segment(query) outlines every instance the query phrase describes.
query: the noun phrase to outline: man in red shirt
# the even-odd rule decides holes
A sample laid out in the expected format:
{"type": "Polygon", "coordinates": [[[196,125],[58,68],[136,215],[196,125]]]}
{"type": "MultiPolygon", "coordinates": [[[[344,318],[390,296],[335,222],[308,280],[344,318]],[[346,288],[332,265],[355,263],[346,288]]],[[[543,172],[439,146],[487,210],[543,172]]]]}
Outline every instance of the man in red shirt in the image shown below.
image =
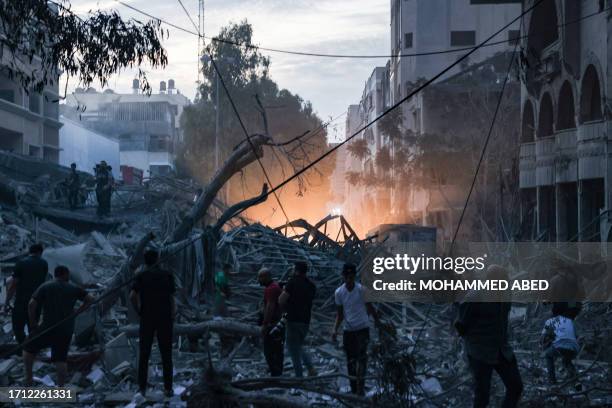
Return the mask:
{"type": "Polygon", "coordinates": [[[273,281],[270,271],[263,267],[258,274],[258,282],[264,287],[263,310],[263,317],[261,329],[263,340],[264,355],[268,364],[271,376],[282,376],[284,360],[284,338],[285,336],[284,329],[271,331],[277,324],[281,318],[281,312],[278,300],[282,291],[279,285],[273,281]]]}

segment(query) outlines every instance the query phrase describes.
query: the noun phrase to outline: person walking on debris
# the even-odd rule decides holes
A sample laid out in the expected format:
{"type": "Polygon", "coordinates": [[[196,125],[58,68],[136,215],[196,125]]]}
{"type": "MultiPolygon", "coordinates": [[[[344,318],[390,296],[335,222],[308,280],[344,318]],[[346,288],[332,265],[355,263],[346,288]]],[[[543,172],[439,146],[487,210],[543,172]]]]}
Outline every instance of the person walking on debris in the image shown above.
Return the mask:
{"type": "Polygon", "coordinates": [[[111,171],[112,168],[108,166],[105,161],[101,161],[100,164],[96,165],[95,171],[96,181],[96,196],[98,203],[97,214],[101,216],[110,215],[110,210],[113,182],[114,182],[111,171]]]}
{"type": "Polygon", "coordinates": [[[306,262],[296,262],[294,266],[294,275],[285,286],[279,298],[279,302],[282,311],[287,312],[286,335],[286,340],[287,346],[293,365],[296,377],[302,377],[302,361],[306,367],[310,376],[316,376],[316,372],[309,354],[303,347],[310,326],[312,304],[316,291],[316,287],[312,281],[307,277],[308,266],[306,262]]]}
{"type": "Polygon", "coordinates": [[[76,169],[76,164],[72,162],[71,166],[71,170],[70,174],[67,179],[68,199],[69,208],[72,210],[75,210],[78,204],[78,198],[80,186],[80,177],[76,169]]]}
{"type": "Polygon", "coordinates": [[[546,321],[542,333],[541,343],[545,351],[544,354],[546,360],[549,382],[554,385],[556,382],[555,359],[561,357],[565,369],[568,376],[572,378],[576,375],[576,371],[572,361],[577,355],[579,348],[576,338],[574,324],[571,319],[563,315],[555,314],[553,309],[554,316],[546,321]]]}
{"type": "Polygon", "coordinates": [[[378,314],[372,305],[364,301],[364,291],[362,285],[356,282],[356,268],[355,264],[345,263],[342,272],[344,284],[336,290],[334,296],[337,307],[337,314],[332,336],[332,340],[336,343],[339,327],[344,321],[343,346],[346,354],[348,375],[355,378],[350,380],[352,394],[365,395],[365,378],[367,370],[367,355],[369,339],[369,314],[373,317],[376,323],[379,323],[378,314]]]}
{"type": "Polygon", "coordinates": [[[156,334],[162,361],[164,387],[166,396],[170,398],[173,394],[173,375],[172,352],[173,323],[176,312],[176,305],[174,297],[175,289],[175,280],[171,272],[161,269],[158,264],[159,256],[158,252],[154,250],[147,250],[144,254],[145,268],[136,275],[130,295],[131,302],[140,317],[139,338],[139,352],[138,373],[139,391],[144,397],[147,387],[149,362],[154,335],[156,334]]]}
{"type": "Polygon", "coordinates": [[[229,278],[232,267],[230,264],[224,264],[222,271],[218,271],[215,275],[214,281],[215,285],[215,293],[214,308],[213,312],[214,316],[222,317],[226,317],[228,314],[227,303],[226,305],[227,300],[230,296],[229,278]]]}
{"type": "Polygon", "coordinates": [[[66,362],[69,348],[74,329],[74,316],[89,306],[95,300],[85,290],[69,282],[70,270],[65,266],[57,266],[54,271],[55,279],[41,285],[32,296],[28,306],[30,325],[34,330],[28,337],[24,346],[23,354],[26,376],[25,381],[27,386],[32,386],[32,370],[35,356],[41,349],[51,347],[51,360],[55,362],[57,371],[57,386],[64,387],[67,371],[67,366],[66,362]],[[39,306],[42,310],[42,324],[38,328],[38,311],[39,306]],[[75,313],[74,306],[78,300],[83,302],[75,313]]]}
{"type": "Polygon", "coordinates": [[[5,306],[7,312],[10,308],[10,302],[15,296],[14,306],[12,312],[12,328],[16,339],[19,344],[23,343],[26,337],[24,328],[28,325],[28,332],[31,333],[33,328],[30,326],[28,316],[28,303],[32,295],[45,281],[48,275],[48,264],[42,257],[44,247],[40,244],[32,244],[29,249],[29,256],[23,260],[19,261],[15,266],[14,272],[8,285],[5,306]]]}
{"type": "MultiPolygon", "coordinates": [[[[512,408],[518,405],[523,389],[523,385],[516,358],[512,349],[508,342],[508,317],[512,304],[508,301],[496,303],[466,302],[460,304],[458,316],[455,326],[458,333],[464,340],[467,355],[474,382],[474,408],[487,407],[489,403],[492,372],[494,369],[501,378],[506,388],[506,392],[502,408],[512,408]]],[[[508,279],[507,271],[499,265],[492,265],[487,269],[487,279],[508,279]]]]}
{"type": "Polygon", "coordinates": [[[263,316],[261,328],[262,333],[264,354],[271,376],[281,376],[283,371],[284,357],[284,338],[285,334],[284,325],[277,326],[282,317],[278,300],[282,292],[281,288],[272,278],[270,271],[263,267],[258,274],[258,281],[260,285],[264,287],[263,304],[263,316]]]}

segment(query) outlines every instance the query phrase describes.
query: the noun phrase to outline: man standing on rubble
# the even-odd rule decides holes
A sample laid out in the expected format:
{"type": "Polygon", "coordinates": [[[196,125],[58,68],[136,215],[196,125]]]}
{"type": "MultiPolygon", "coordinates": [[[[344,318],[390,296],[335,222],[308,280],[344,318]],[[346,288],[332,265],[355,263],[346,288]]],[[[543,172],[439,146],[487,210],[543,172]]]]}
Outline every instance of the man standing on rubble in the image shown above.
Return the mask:
{"type": "Polygon", "coordinates": [[[112,191],[113,178],[109,167],[105,161],[101,161],[99,165],[96,165],[95,172],[96,170],[96,196],[98,203],[97,214],[100,216],[108,215],[110,212],[110,207],[112,191]]]}
{"type": "Polygon", "coordinates": [[[11,301],[14,295],[15,299],[12,315],[12,324],[13,332],[18,343],[23,343],[26,337],[24,328],[28,325],[28,332],[32,333],[32,328],[29,324],[28,313],[28,304],[33,293],[44,283],[47,278],[48,272],[48,263],[42,258],[43,250],[43,246],[38,243],[30,246],[29,251],[29,256],[17,263],[7,289],[7,294],[5,304],[5,310],[9,310],[11,301]]]}
{"type": "Polygon", "coordinates": [[[55,362],[57,371],[57,386],[64,387],[67,370],[66,362],[69,348],[74,329],[74,306],[78,300],[83,302],[76,312],[76,315],[93,303],[93,297],[83,289],[69,282],[70,270],[65,266],[57,266],[54,271],[55,279],[41,285],[32,296],[28,306],[30,325],[33,329],[24,346],[23,356],[26,374],[26,386],[32,386],[32,369],[36,354],[42,349],[51,347],[51,360],[55,362]],[[42,310],[43,321],[38,329],[38,311],[39,306],[42,310]]]}
{"type": "MultiPolygon", "coordinates": [[[[463,337],[470,367],[474,380],[474,401],[473,406],[476,408],[487,407],[489,403],[492,372],[495,370],[501,378],[506,388],[506,392],[502,407],[509,408],[517,407],[523,390],[523,385],[516,358],[512,349],[508,342],[508,317],[511,307],[510,298],[506,301],[497,303],[469,302],[460,303],[459,314],[455,327],[459,335],[463,337]]],[[[508,280],[508,274],[504,268],[498,265],[491,265],[487,271],[487,280],[508,280]]]]}
{"type": "Polygon", "coordinates": [[[369,316],[370,314],[378,325],[379,319],[375,309],[370,303],[366,303],[364,297],[364,290],[361,284],[356,282],[356,268],[354,264],[346,263],[343,268],[342,275],[345,283],[336,290],[334,296],[337,307],[337,314],[332,337],[335,344],[340,326],[344,320],[343,345],[347,360],[347,367],[348,375],[357,379],[350,379],[351,393],[358,395],[365,395],[365,379],[367,368],[367,355],[369,339],[369,316]]]}
{"type": "Polygon", "coordinates": [[[270,271],[266,268],[262,268],[258,274],[258,281],[260,285],[264,287],[263,306],[262,332],[264,353],[269,369],[271,376],[281,376],[283,371],[284,357],[284,343],[285,329],[277,326],[281,318],[281,312],[278,300],[282,292],[281,288],[272,278],[270,271]]]}
{"type": "Polygon", "coordinates": [[[311,316],[312,303],[316,292],[316,287],[312,281],[307,277],[308,266],[306,262],[295,262],[294,269],[294,275],[285,286],[279,298],[279,303],[283,311],[287,313],[286,336],[287,347],[291,357],[296,377],[302,377],[302,361],[306,366],[309,376],[316,376],[316,372],[309,354],[304,348],[305,339],[308,333],[311,316]]]}
{"type": "Polygon", "coordinates": [[[144,396],[147,390],[149,361],[154,335],[156,334],[162,361],[164,387],[166,396],[170,398],[173,394],[173,378],[172,351],[173,323],[176,312],[176,305],[174,297],[175,289],[175,280],[171,272],[161,269],[158,264],[159,258],[158,252],[154,250],[147,250],[144,254],[145,269],[137,274],[130,294],[130,299],[134,308],[140,316],[139,341],[139,352],[138,373],[139,391],[144,396]]]}
{"type": "Polygon", "coordinates": [[[80,177],[76,169],[76,163],[71,163],[71,171],[68,177],[66,182],[68,190],[68,203],[71,210],[75,210],[78,204],[78,197],[80,186],[80,177]]]}

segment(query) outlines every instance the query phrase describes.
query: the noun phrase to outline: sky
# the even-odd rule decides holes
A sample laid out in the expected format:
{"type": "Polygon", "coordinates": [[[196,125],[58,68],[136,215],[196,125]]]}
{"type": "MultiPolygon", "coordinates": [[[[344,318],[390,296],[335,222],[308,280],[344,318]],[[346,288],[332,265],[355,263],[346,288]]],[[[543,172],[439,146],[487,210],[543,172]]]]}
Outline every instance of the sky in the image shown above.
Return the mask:
{"type": "MultiPolygon", "coordinates": [[[[342,54],[389,54],[389,0],[205,0],[205,36],[216,36],[223,26],[246,19],[253,25],[254,43],[263,47],[312,52],[342,54]]],[[[303,99],[311,102],[314,109],[324,121],[337,117],[346,111],[349,104],[359,103],[365,82],[376,65],[384,66],[386,59],[352,59],[322,58],[262,52],[271,57],[270,75],[280,86],[300,95],[303,99]]],[[[168,26],[171,35],[163,44],[168,53],[169,64],[164,71],[146,71],[155,93],[161,80],[175,79],[176,87],[192,101],[196,93],[197,69],[197,37],[168,26]]],[[[122,0],[128,4],[187,29],[195,30],[192,24],[177,0],[122,0]]],[[[125,18],[148,19],[112,0],[72,0],[73,10],[82,15],[90,10],[114,8],[125,18]]],[[[118,92],[130,92],[134,71],[126,71],[110,79],[108,86],[118,92]]],[[[344,126],[345,116],[341,116],[330,128],[329,137],[331,141],[344,138],[344,126]]],[[[182,0],[195,22],[198,23],[198,0],[182,0]]],[[[77,86],[73,81],[69,82],[69,91],[77,86]]]]}

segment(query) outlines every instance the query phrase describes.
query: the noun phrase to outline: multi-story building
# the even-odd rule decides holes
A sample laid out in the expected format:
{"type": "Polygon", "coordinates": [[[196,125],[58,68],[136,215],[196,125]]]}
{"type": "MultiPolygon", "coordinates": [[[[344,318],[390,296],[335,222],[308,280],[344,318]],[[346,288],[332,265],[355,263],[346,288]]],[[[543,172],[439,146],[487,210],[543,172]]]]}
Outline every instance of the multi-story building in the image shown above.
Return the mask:
{"type": "Polygon", "coordinates": [[[58,93],[59,74],[49,81],[42,93],[33,91],[26,92],[20,84],[11,78],[8,61],[10,57],[7,52],[0,52],[0,149],[34,157],[57,163],[59,158],[59,130],[62,125],[59,120],[58,93]]]}
{"type": "MultiPolygon", "coordinates": [[[[523,238],[557,241],[611,241],[612,163],[610,153],[610,140],[611,121],[608,97],[611,93],[610,64],[612,53],[610,1],[590,0],[546,0],[525,17],[523,30],[528,37],[522,40],[522,47],[525,51],[523,69],[522,98],[522,124],[520,152],[520,183],[521,191],[523,238]]],[[[532,7],[533,0],[524,0],[523,7],[532,7]]]]}
{"type": "MultiPolygon", "coordinates": [[[[520,1],[502,0],[495,1],[471,0],[391,0],[391,41],[390,84],[392,102],[397,102],[407,95],[418,80],[430,78],[457,60],[462,54],[461,49],[468,49],[483,41],[519,15],[521,11],[520,1]],[[459,51],[429,55],[410,56],[412,54],[421,54],[454,49],[459,51]]],[[[504,32],[496,37],[493,41],[503,43],[481,48],[472,54],[468,60],[446,73],[440,81],[461,71],[468,65],[488,59],[501,51],[505,51],[513,48],[514,42],[519,35],[519,24],[518,20],[504,32]]],[[[403,108],[410,128],[418,130],[419,116],[415,107],[408,105],[403,108]]]]}
{"type": "Polygon", "coordinates": [[[109,89],[101,93],[92,89],[76,91],[68,97],[63,113],[67,116],[78,119],[86,127],[118,139],[120,144],[120,165],[135,167],[143,171],[146,176],[166,173],[174,168],[175,153],[183,138],[180,126],[180,117],[185,107],[191,102],[175,88],[173,80],[169,80],[167,88],[165,80],[161,82],[159,93],[148,95],[139,93],[139,80],[134,80],[132,94],[119,94],[109,89]]]}
{"type": "MultiPolygon", "coordinates": [[[[376,164],[376,154],[385,144],[385,136],[378,125],[375,124],[353,138],[351,143],[362,143],[368,150],[360,156],[344,149],[337,159],[345,162],[335,170],[347,173],[359,173],[361,177],[359,182],[345,180],[344,208],[343,209],[349,220],[364,220],[364,214],[369,214],[379,211],[389,211],[389,189],[376,182],[384,177],[376,164]]],[[[359,105],[350,105],[347,112],[346,128],[346,138],[350,137],[364,125],[383,113],[389,104],[388,79],[388,65],[384,67],[376,67],[366,82],[359,105]]],[[[364,223],[364,232],[368,226],[364,223]]]]}

